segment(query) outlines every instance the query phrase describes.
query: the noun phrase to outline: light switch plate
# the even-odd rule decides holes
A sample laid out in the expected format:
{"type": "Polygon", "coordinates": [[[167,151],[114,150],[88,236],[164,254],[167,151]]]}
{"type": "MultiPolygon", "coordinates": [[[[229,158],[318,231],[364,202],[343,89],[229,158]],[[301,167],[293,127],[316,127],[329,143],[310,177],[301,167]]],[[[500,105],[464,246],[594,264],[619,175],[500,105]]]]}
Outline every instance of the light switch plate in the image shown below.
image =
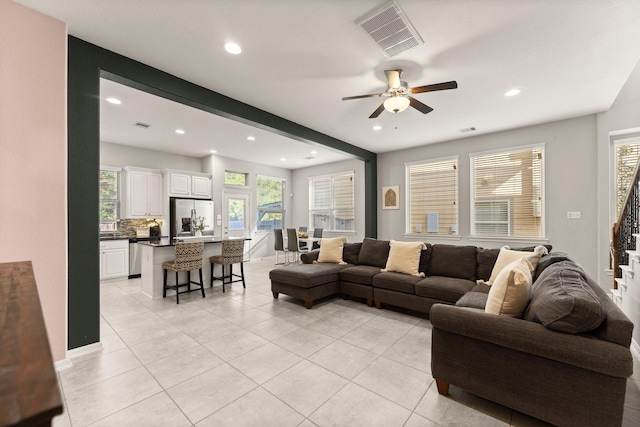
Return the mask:
{"type": "Polygon", "coordinates": [[[580,219],[581,217],[581,212],[579,211],[570,211],[568,212],[567,213],[567,219],[580,219]]]}

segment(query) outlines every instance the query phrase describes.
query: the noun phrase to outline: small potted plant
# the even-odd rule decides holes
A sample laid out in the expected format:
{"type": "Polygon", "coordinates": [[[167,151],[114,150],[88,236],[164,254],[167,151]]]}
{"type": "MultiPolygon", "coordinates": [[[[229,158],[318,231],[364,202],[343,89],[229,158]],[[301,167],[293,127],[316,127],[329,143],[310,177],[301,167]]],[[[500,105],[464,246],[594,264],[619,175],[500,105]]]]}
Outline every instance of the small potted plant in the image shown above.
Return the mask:
{"type": "Polygon", "coordinates": [[[195,236],[202,236],[202,232],[207,226],[205,223],[205,218],[203,217],[197,217],[195,218],[194,219],[193,228],[195,232],[195,236]]]}

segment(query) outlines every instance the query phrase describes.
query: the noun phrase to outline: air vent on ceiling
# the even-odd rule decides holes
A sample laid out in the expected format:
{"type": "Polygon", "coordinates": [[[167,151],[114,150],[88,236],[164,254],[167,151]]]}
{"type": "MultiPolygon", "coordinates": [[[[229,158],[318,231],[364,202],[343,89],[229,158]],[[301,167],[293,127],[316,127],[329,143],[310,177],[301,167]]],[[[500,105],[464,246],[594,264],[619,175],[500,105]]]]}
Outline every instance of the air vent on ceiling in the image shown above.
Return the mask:
{"type": "Polygon", "coordinates": [[[136,122],[135,125],[136,126],[144,128],[148,128],[152,125],[140,122],[136,122]]]}
{"type": "Polygon", "coordinates": [[[311,160],[317,158],[314,156],[306,156],[308,157],[303,157],[304,160],[311,160]]]}
{"type": "Polygon", "coordinates": [[[462,133],[466,133],[476,131],[476,127],[467,127],[469,128],[465,128],[458,130],[462,133]]]}
{"type": "Polygon", "coordinates": [[[411,48],[423,44],[423,40],[412,25],[397,3],[394,1],[385,6],[370,13],[354,22],[360,26],[377,45],[387,57],[392,57],[411,48]]]}

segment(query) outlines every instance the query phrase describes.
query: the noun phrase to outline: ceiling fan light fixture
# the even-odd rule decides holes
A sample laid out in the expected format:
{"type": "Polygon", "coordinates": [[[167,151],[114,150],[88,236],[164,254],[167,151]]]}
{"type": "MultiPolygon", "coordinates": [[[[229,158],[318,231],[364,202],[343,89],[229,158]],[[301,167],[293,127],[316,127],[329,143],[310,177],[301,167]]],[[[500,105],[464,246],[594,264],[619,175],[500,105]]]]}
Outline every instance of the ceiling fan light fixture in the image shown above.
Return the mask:
{"type": "Polygon", "coordinates": [[[401,112],[407,109],[410,104],[410,100],[408,98],[401,96],[393,96],[384,101],[384,108],[388,111],[392,113],[396,113],[401,112]]]}

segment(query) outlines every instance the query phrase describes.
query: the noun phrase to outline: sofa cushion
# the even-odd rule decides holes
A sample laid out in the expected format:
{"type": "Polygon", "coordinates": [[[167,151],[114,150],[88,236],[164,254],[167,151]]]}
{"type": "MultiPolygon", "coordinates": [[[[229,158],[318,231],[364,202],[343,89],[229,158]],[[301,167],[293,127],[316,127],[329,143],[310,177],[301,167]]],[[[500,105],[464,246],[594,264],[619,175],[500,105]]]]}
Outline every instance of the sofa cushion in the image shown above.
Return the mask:
{"type": "Polygon", "coordinates": [[[493,283],[501,271],[507,266],[513,262],[522,258],[526,258],[530,263],[532,269],[535,269],[541,256],[547,253],[547,248],[541,245],[535,248],[533,252],[529,251],[512,250],[507,246],[501,248],[492,271],[491,276],[487,282],[485,283],[490,285],[493,283]]]}
{"type": "Polygon", "coordinates": [[[333,238],[322,238],[320,241],[320,252],[317,261],[319,263],[328,263],[347,264],[343,260],[343,247],[346,242],[346,237],[337,237],[333,238]]]}
{"type": "Polygon", "coordinates": [[[532,267],[530,262],[526,258],[522,258],[515,261],[503,268],[491,285],[485,308],[485,312],[492,314],[508,316],[521,319],[529,301],[532,278],[531,273],[532,267]]]}
{"type": "Polygon", "coordinates": [[[570,257],[566,253],[560,252],[552,252],[541,257],[536,268],[535,273],[533,277],[534,283],[540,275],[547,267],[558,262],[565,261],[572,261],[570,257]]]}
{"type": "Polygon", "coordinates": [[[491,276],[492,271],[500,251],[500,248],[494,249],[487,249],[478,247],[476,252],[477,260],[477,279],[479,280],[488,281],[491,276]]]}
{"type": "MultiPolygon", "coordinates": [[[[477,279],[487,281],[490,279],[493,268],[500,252],[500,248],[488,249],[477,247],[477,279]]],[[[535,248],[534,246],[527,247],[515,248],[512,250],[533,252],[535,248]]],[[[545,246],[549,252],[552,250],[552,246],[547,244],[545,246]]]]}
{"type": "Polygon", "coordinates": [[[393,272],[384,272],[373,277],[373,287],[391,290],[411,294],[415,294],[415,284],[422,280],[422,277],[393,272]]]}
{"type": "Polygon", "coordinates": [[[570,261],[559,261],[546,268],[541,274],[532,287],[531,301],[525,313],[525,319],[541,323],[547,328],[561,332],[572,333],[581,333],[591,331],[599,327],[604,319],[606,314],[596,294],[586,281],[584,271],[576,264],[570,261]]]}
{"type": "Polygon", "coordinates": [[[402,242],[391,240],[390,243],[390,249],[385,268],[380,271],[385,272],[394,272],[407,274],[419,277],[424,277],[424,273],[419,273],[419,265],[422,251],[427,249],[426,245],[421,242],[402,242]]]}
{"type": "Polygon", "coordinates": [[[349,264],[355,265],[359,265],[359,253],[362,245],[359,241],[358,243],[345,243],[343,249],[343,260],[349,264]]]}
{"type": "Polygon", "coordinates": [[[363,265],[376,266],[374,267],[384,268],[386,264],[390,248],[389,241],[365,238],[362,243],[358,257],[358,264],[363,265]]]}
{"type": "Polygon", "coordinates": [[[299,264],[286,266],[274,269],[269,272],[269,278],[273,281],[303,288],[310,288],[333,282],[339,283],[340,273],[346,266],[330,263],[323,263],[319,264],[299,264]]]}
{"type": "Polygon", "coordinates": [[[341,270],[340,277],[340,282],[349,282],[367,285],[372,285],[374,276],[380,274],[380,268],[376,266],[364,265],[359,265],[357,266],[349,266],[341,270]]]}
{"type": "Polygon", "coordinates": [[[472,280],[476,280],[476,246],[461,246],[441,244],[434,244],[432,248],[428,275],[433,276],[443,276],[453,278],[472,280]]]}
{"type": "Polygon", "coordinates": [[[446,301],[453,304],[476,285],[473,281],[464,279],[440,276],[430,276],[420,280],[415,287],[415,294],[421,296],[446,301]]]}
{"type": "Polygon", "coordinates": [[[426,275],[428,272],[429,266],[431,259],[432,248],[431,244],[427,243],[425,243],[426,247],[427,248],[421,251],[419,268],[419,272],[423,273],[426,275]]]}
{"type": "Polygon", "coordinates": [[[455,304],[456,306],[463,307],[467,307],[485,310],[485,308],[487,301],[488,295],[487,293],[470,291],[461,297],[455,304]]]}

